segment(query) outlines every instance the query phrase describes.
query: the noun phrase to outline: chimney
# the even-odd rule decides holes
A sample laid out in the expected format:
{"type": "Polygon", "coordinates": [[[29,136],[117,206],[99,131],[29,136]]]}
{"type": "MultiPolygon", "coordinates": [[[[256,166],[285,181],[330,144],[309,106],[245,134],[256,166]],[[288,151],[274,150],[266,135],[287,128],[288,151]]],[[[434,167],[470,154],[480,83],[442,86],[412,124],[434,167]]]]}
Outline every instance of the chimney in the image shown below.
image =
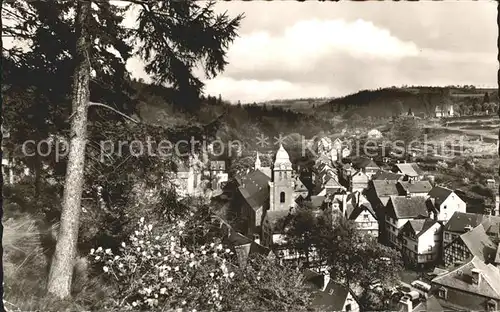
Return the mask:
{"type": "Polygon", "coordinates": [[[325,272],[324,277],[324,282],[323,286],[322,291],[325,291],[330,281],[330,274],[327,272],[325,272]]]}
{"type": "Polygon", "coordinates": [[[472,280],[472,284],[475,285],[479,285],[481,282],[481,271],[479,269],[475,268],[471,270],[472,280]]]}
{"type": "Polygon", "coordinates": [[[464,230],[467,232],[471,231],[473,228],[471,225],[468,225],[464,227],[464,230]]]}
{"type": "Polygon", "coordinates": [[[411,298],[408,296],[404,296],[400,299],[399,303],[403,306],[403,311],[406,312],[412,312],[413,310],[413,304],[411,298]]]}
{"type": "Polygon", "coordinates": [[[433,175],[429,175],[428,178],[429,181],[432,186],[436,185],[435,184],[435,176],[433,175]]]}
{"type": "Polygon", "coordinates": [[[347,195],[345,194],[343,194],[342,197],[342,211],[345,218],[346,216],[346,203],[347,205],[346,199],[347,195]]]}
{"type": "Polygon", "coordinates": [[[500,207],[499,209],[500,203],[500,196],[498,195],[496,195],[495,198],[495,204],[494,215],[496,216],[500,216],[500,207]]]}

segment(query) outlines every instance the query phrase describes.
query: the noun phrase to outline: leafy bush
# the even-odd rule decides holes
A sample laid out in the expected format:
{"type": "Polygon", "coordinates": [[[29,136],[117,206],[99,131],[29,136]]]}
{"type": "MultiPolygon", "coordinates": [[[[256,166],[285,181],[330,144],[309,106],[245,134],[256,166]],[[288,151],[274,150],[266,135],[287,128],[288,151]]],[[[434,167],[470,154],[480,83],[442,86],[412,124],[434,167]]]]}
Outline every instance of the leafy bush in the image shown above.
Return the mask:
{"type": "Polygon", "coordinates": [[[123,243],[116,254],[110,249],[92,249],[89,256],[92,262],[105,276],[107,281],[114,285],[115,292],[110,300],[106,303],[106,307],[122,310],[133,310],[179,309],[195,311],[200,310],[236,310],[243,311],[266,310],[305,310],[310,304],[310,294],[302,284],[302,275],[293,269],[278,266],[274,261],[261,258],[250,258],[246,266],[242,267],[235,266],[236,254],[230,249],[225,247],[216,239],[197,248],[189,247],[183,243],[187,224],[180,220],[168,229],[157,228],[141,219],[137,224],[138,228],[128,241],[123,243]]]}

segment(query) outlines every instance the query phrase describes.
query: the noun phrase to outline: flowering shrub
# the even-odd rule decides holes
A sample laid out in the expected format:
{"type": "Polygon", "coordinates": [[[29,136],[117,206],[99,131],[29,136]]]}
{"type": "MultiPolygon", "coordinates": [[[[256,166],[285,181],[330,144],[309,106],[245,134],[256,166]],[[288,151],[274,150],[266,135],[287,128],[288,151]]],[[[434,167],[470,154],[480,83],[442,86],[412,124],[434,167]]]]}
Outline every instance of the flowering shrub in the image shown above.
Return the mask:
{"type": "Polygon", "coordinates": [[[223,293],[231,287],[231,283],[235,276],[235,267],[230,264],[230,260],[235,256],[232,251],[223,247],[219,242],[215,241],[209,244],[203,245],[195,250],[191,250],[181,245],[181,240],[185,227],[185,222],[179,221],[168,230],[161,233],[150,224],[146,224],[143,217],[138,223],[138,228],[128,241],[122,243],[117,255],[110,249],[99,248],[90,250],[90,258],[92,262],[102,268],[105,275],[117,285],[118,293],[112,304],[122,309],[135,309],[149,310],[159,307],[166,309],[180,308],[194,310],[201,307],[205,310],[220,310],[224,304],[224,300],[231,300],[231,298],[224,298],[223,293]]]}

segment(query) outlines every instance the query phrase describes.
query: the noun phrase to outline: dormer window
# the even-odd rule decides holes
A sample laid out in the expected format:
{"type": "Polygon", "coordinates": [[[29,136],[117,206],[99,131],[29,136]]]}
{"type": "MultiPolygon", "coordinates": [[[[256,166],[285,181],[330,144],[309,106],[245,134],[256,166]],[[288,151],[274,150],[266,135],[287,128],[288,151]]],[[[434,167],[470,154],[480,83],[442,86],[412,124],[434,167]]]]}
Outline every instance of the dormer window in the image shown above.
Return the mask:
{"type": "Polygon", "coordinates": [[[486,309],[486,311],[497,311],[497,302],[495,300],[491,299],[487,302],[486,309]]]}
{"type": "Polygon", "coordinates": [[[447,289],[443,287],[440,287],[438,291],[438,296],[443,299],[447,299],[447,289]]]}

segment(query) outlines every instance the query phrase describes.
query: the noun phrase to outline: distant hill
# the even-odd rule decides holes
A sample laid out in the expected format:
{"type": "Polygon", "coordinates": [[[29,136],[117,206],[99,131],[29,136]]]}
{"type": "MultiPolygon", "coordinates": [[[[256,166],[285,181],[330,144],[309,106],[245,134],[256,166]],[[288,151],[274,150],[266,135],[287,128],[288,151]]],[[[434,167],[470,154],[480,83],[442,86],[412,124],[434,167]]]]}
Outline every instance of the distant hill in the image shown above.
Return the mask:
{"type": "Polygon", "coordinates": [[[463,102],[475,103],[482,100],[487,91],[491,100],[498,103],[498,94],[497,89],[476,89],[472,87],[465,88],[447,87],[419,87],[397,88],[394,87],[375,90],[365,90],[339,98],[333,99],[316,108],[322,111],[340,114],[347,118],[355,114],[365,117],[369,116],[376,117],[388,117],[402,113],[408,112],[409,108],[415,114],[423,114],[431,117],[434,113],[436,106],[446,103],[457,105],[463,102]]]}

